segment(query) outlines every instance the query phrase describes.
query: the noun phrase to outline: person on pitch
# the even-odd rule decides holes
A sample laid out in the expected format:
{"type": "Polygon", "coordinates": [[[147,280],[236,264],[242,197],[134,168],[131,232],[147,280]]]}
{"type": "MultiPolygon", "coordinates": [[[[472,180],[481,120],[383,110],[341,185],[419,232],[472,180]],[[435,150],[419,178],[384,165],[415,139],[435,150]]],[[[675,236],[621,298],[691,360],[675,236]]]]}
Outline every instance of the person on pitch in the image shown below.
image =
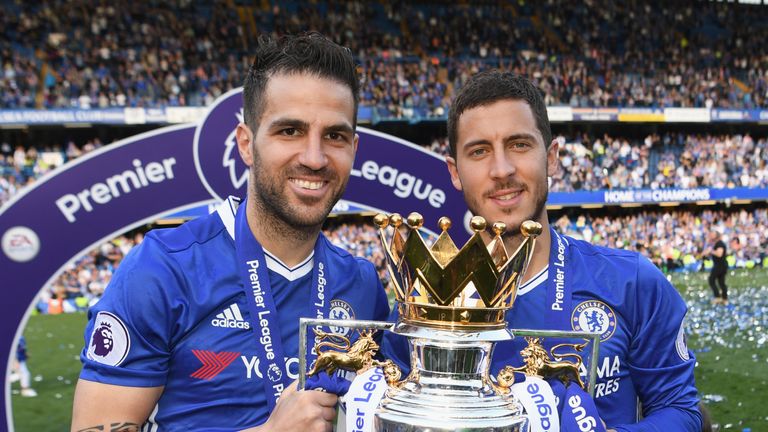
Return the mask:
{"type": "MultiPolygon", "coordinates": [[[[125,258],[100,302],[90,310],[82,355],[83,367],[74,397],[72,430],[263,431],[330,431],[335,418],[336,394],[296,388],[299,343],[298,334],[300,317],[342,317],[350,319],[385,319],[390,309],[373,265],[332,245],[321,233],[321,226],[346,187],[357,148],[356,116],[359,99],[359,78],[351,53],[317,33],[260,40],[244,86],[244,122],[237,126],[236,139],[241,157],[250,168],[246,199],[228,198],[213,213],[170,230],[153,231],[125,258]]],[[[355,338],[350,330],[334,328],[327,331],[355,338]]]]}
{"type": "Polygon", "coordinates": [[[711,255],[713,265],[709,273],[708,282],[713,293],[712,304],[719,304],[728,305],[728,297],[726,279],[728,269],[727,256],[727,249],[720,233],[715,227],[712,227],[708,235],[711,246],[707,251],[707,254],[711,255]]]}
{"type": "MultiPolygon", "coordinates": [[[[491,222],[502,221],[507,227],[504,240],[508,251],[514,251],[521,241],[520,226],[525,219],[540,222],[544,228],[513,306],[506,316],[510,328],[522,328],[598,332],[601,336],[595,397],[596,410],[610,431],[649,431],[654,430],[701,431],[701,421],[694,379],[695,358],[686,346],[683,323],[687,308],[681,297],[660,271],[646,258],[634,252],[600,247],[559,234],[550,228],[546,207],[549,175],[558,169],[558,142],[552,138],[547,112],[540,91],[526,78],[500,71],[486,71],[473,76],[458,92],[449,112],[448,133],[450,149],[447,165],[453,185],[463,193],[469,210],[491,222]]],[[[519,338],[496,344],[490,372],[494,376],[503,366],[523,364],[519,354],[527,342],[519,338]]],[[[385,337],[383,347],[385,356],[395,359],[407,374],[409,354],[405,338],[389,333],[385,337]]],[[[397,320],[397,309],[389,319],[397,320]]]]}

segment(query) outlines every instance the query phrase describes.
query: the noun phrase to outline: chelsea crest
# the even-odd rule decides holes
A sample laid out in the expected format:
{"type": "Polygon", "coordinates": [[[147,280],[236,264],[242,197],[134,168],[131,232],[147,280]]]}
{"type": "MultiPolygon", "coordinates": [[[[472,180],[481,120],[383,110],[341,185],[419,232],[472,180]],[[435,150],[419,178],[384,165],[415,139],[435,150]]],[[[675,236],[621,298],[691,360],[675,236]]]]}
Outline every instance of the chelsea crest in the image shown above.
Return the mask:
{"type": "Polygon", "coordinates": [[[600,333],[602,342],[610,338],[615,331],[617,320],[615,313],[606,303],[598,300],[588,300],[580,303],[574,308],[571,319],[572,328],[576,331],[581,331],[593,333],[600,333]]]}
{"type": "MultiPolygon", "coordinates": [[[[355,320],[355,314],[350,304],[342,300],[335,299],[330,302],[329,319],[338,320],[355,320]]],[[[350,330],[349,328],[345,327],[330,326],[329,329],[333,334],[346,337],[350,330]]]]}

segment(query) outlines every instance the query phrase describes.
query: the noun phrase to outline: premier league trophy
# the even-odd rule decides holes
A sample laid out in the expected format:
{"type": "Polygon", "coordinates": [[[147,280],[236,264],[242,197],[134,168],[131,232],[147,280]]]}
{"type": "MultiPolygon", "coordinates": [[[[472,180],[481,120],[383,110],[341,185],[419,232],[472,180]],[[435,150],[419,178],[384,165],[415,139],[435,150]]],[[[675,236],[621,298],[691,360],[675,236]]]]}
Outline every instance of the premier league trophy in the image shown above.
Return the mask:
{"type": "MultiPolygon", "coordinates": [[[[501,370],[494,381],[488,377],[494,343],[514,338],[505,321],[505,313],[513,305],[518,287],[534,251],[537,236],[541,234],[542,226],[534,221],[525,221],[520,228],[523,240],[517,250],[510,254],[506,251],[502,237],[506,226],[501,222],[492,225],[493,238],[487,245],[480,234],[487,229],[486,221],[477,215],[469,223],[474,234],[460,250],[447,233],[452,223],[445,217],[438,222],[442,232],[431,247],[427,246],[419,231],[423,224],[422,216],[413,212],[406,220],[408,235],[402,236],[403,218],[399,215],[377,215],[374,220],[379,228],[400,316],[397,323],[360,322],[347,327],[388,329],[409,339],[411,373],[401,381],[400,369],[390,360],[379,362],[372,358],[378,348],[370,331],[361,332],[357,341],[344,352],[334,351],[319,352],[310,376],[322,370],[332,373],[338,368],[360,372],[377,366],[381,368],[381,380],[386,382],[386,390],[373,415],[372,429],[379,432],[434,431],[527,431],[528,419],[522,406],[510,390],[514,382],[514,372],[535,373],[544,365],[555,365],[550,359],[526,357],[526,365],[515,368],[509,366],[501,370]]],[[[570,371],[570,376],[578,381],[578,364],[560,361],[559,366],[570,371]]],[[[540,346],[528,352],[548,352],[540,346]]],[[[530,347],[539,343],[534,339],[529,339],[530,347]]],[[[302,360],[307,347],[300,347],[302,360]]]]}

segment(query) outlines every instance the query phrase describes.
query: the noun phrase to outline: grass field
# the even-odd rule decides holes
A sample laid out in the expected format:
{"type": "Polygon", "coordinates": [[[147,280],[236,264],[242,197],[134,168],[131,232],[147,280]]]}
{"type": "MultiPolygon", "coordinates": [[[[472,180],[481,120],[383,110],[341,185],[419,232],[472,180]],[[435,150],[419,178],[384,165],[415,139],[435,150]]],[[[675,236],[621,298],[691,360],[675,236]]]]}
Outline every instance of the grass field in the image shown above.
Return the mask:
{"type": "Polygon", "coordinates": [[[86,322],[86,314],[46,315],[31,316],[24,333],[27,341],[27,350],[29,355],[28,366],[33,377],[32,386],[39,395],[33,398],[26,398],[19,395],[19,383],[13,384],[11,397],[15,428],[16,432],[41,431],[67,431],[71,422],[72,401],[75,384],[81,368],[79,353],[83,344],[83,332],[86,322]]]}
{"type": "MultiPolygon", "coordinates": [[[[696,370],[697,385],[718,430],[742,431],[748,427],[753,432],[768,431],[768,335],[768,272],[761,270],[732,272],[728,278],[731,300],[730,306],[710,306],[710,293],[706,283],[706,274],[676,274],[671,278],[688,303],[690,309],[688,320],[690,331],[689,346],[696,354],[698,362],[696,370]]],[[[54,316],[32,316],[25,331],[30,357],[28,364],[33,376],[38,379],[32,383],[40,396],[33,398],[23,398],[18,393],[18,384],[13,384],[12,404],[16,432],[68,430],[71,414],[73,389],[80,369],[78,356],[82,343],[82,330],[85,324],[85,314],[70,314],[54,316]]]]}
{"type": "Polygon", "coordinates": [[[748,428],[753,432],[763,432],[768,431],[768,337],[768,273],[764,270],[738,271],[730,272],[727,279],[730,301],[728,306],[710,306],[711,292],[708,287],[705,273],[675,274],[672,280],[689,304],[688,325],[693,332],[688,339],[689,348],[695,352],[697,358],[696,381],[700,394],[709,410],[714,424],[721,430],[743,431],[748,428]]]}

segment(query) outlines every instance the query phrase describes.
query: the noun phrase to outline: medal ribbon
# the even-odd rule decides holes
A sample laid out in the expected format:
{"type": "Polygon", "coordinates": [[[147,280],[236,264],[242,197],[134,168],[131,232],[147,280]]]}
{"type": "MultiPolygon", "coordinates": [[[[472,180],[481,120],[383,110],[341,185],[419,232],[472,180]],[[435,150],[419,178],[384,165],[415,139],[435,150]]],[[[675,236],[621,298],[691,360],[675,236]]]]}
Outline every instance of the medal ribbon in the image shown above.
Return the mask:
{"type": "MultiPolygon", "coordinates": [[[[290,383],[276,308],[272,292],[263,248],[254,237],[247,222],[246,204],[244,200],[238,207],[235,218],[235,242],[239,271],[249,310],[251,327],[257,340],[256,347],[264,389],[270,410],[274,409],[281,393],[290,383]]],[[[314,312],[312,317],[323,318],[328,316],[329,303],[326,299],[325,288],[329,284],[324,249],[321,245],[322,235],[315,243],[312,280],[317,282],[310,298],[310,310],[314,312]]],[[[310,365],[314,360],[316,355],[313,349],[308,355],[310,365]]],[[[307,344],[315,338],[308,336],[307,344]]],[[[313,342],[309,346],[315,347],[313,342]]]]}
{"type": "Polygon", "coordinates": [[[567,271],[568,261],[568,245],[567,240],[556,233],[554,229],[550,228],[551,236],[550,255],[548,271],[548,282],[546,296],[546,308],[548,328],[562,330],[571,330],[570,316],[571,312],[572,293],[571,274],[567,271]]]}

